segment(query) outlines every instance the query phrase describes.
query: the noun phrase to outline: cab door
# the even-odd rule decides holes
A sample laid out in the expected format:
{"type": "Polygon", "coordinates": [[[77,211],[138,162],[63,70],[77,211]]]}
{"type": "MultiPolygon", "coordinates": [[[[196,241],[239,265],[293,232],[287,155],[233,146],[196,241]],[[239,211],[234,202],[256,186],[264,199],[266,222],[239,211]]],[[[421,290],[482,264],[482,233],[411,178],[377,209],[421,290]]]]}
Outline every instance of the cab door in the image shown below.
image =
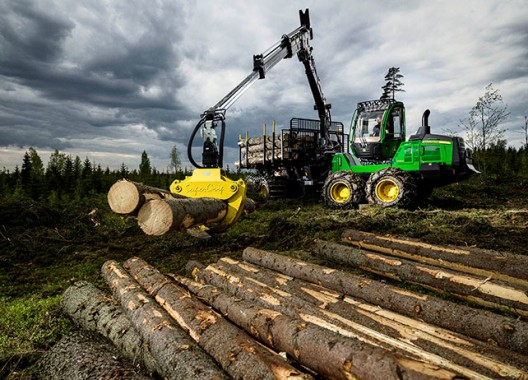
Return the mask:
{"type": "Polygon", "coordinates": [[[384,159],[392,159],[401,143],[405,140],[405,112],[403,103],[398,102],[390,106],[385,113],[383,120],[383,124],[384,128],[382,128],[380,141],[381,143],[381,153],[384,159]]]}

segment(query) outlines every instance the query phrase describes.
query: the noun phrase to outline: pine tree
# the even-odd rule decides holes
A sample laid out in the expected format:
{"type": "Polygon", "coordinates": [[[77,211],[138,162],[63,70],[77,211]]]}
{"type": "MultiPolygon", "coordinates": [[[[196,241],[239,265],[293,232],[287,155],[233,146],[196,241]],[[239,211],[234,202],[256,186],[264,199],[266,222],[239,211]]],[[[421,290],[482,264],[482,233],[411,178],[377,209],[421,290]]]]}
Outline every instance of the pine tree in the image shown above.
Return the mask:
{"type": "Polygon", "coordinates": [[[388,71],[384,78],[386,83],[385,85],[381,87],[383,91],[382,95],[379,99],[390,99],[395,100],[395,92],[406,92],[401,88],[404,84],[400,79],[404,77],[400,72],[400,68],[395,67],[391,67],[388,71]]]}
{"type": "Polygon", "coordinates": [[[150,160],[145,150],[142,154],[141,157],[141,161],[139,167],[139,175],[141,180],[143,181],[147,181],[151,175],[152,174],[152,170],[150,160]]]}

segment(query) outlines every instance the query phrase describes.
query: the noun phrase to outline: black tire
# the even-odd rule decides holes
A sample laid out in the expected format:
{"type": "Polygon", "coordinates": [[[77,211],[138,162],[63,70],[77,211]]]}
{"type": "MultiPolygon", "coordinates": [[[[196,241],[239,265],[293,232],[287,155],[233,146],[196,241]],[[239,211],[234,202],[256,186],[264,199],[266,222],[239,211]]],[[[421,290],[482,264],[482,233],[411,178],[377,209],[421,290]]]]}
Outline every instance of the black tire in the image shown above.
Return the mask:
{"type": "Polygon", "coordinates": [[[368,203],[386,207],[413,208],[418,200],[418,189],[416,181],[410,174],[396,168],[386,168],[372,173],[366,185],[366,192],[368,203]]]}
{"type": "Polygon", "coordinates": [[[329,206],[336,209],[344,209],[355,208],[359,204],[365,202],[365,180],[356,174],[348,171],[342,171],[331,174],[327,178],[323,186],[323,196],[326,203],[329,206]]]}

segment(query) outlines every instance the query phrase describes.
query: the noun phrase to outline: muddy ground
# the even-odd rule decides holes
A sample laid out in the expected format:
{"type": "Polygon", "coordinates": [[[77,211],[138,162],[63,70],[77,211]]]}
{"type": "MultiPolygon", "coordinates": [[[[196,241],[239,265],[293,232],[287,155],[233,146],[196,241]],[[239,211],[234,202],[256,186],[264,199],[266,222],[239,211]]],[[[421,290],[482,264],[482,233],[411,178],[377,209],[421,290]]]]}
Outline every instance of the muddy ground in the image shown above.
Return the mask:
{"type": "Polygon", "coordinates": [[[184,273],[184,267],[188,260],[197,260],[207,263],[224,256],[240,257],[243,249],[248,246],[280,251],[286,254],[317,262],[305,251],[313,238],[338,241],[343,229],[350,228],[377,233],[416,238],[429,243],[471,246],[528,255],[526,240],[528,223],[528,197],[525,191],[528,179],[494,179],[481,176],[466,182],[435,190],[430,200],[423,206],[415,210],[382,209],[375,207],[337,211],[326,208],[318,197],[307,197],[303,199],[271,202],[244,218],[234,227],[207,240],[201,240],[184,233],[170,233],[160,237],[145,236],[132,218],[117,216],[110,212],[104,195],[81,204],[69,205],[59,208],[50,208],[36,201],[0,199],[0,378],[29,378],[31,365],[74,326],[62,314],[59,307],[60,294],[72,283],[78,280],[86,280],[105,288],[99,273],[102,264],[109,259],[123,261],[132,256],[138,256],[166,272],[184,273]]]}

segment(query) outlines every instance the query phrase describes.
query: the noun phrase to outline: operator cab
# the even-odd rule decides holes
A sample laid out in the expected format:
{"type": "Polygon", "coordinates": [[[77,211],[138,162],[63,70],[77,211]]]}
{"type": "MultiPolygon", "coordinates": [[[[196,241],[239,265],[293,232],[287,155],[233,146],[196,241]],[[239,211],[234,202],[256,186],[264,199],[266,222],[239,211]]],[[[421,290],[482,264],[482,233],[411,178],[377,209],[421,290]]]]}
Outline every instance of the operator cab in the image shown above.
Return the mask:
{"type": "Polygon", "coordinates": [[[375,162],[382,162],[392,159],[400,143],[405,140],[404,107],[403,103],[388,99],[389,100],[375,100],[358,103],[358,106],[352,120],[351,129],[353,154],[362,161],[375,162]]]}

